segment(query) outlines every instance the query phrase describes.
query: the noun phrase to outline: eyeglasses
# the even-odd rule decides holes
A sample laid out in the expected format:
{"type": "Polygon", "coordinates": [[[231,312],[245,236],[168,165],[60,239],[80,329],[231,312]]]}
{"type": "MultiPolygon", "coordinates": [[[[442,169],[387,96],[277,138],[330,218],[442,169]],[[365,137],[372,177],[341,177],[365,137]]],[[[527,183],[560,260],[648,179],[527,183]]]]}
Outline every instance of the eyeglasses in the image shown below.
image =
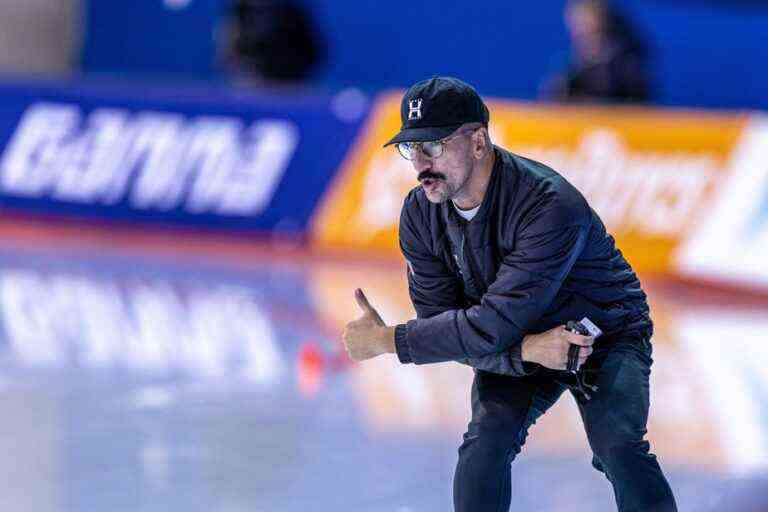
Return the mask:
{"type": "Polygon", "coordinates": [[[475,131],[479,128],[469,130],[465,130],[459,133],[437,141],[415,142],[401,142],[396,144],[397,150],[403,158],[410,161],[414,159],[416,152],[420,149],[425,156],[430,159],[435,159],[440,157],[443,153],[445,144],[451,140],[475,131]]]}

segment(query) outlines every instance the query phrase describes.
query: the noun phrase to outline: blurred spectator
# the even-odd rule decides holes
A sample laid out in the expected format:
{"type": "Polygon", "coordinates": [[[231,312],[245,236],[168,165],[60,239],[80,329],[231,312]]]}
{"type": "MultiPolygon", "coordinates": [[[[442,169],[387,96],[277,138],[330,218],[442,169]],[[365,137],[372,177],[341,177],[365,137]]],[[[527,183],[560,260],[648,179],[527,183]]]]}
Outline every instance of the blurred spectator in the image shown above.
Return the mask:
{"type": "Polygon", "coordinates": [[[302,82],[307,80],[316,69],[324,54],[324,44],[309,15],[302,6],[290,0],[235,0],[229,13],[225,36],[225,62],[232,71],[256,82],[283,83],[302,82]]]}
{"type": "Polygon", "coordinates": [[[14,74],[55,74],[66,73],[72,70],[76,54],[79,50],[81,33],[80,13],[81,9],[80,0],[0,0],[0,46],[3,50],[0,54],[0,72],[14,74]]]}
{"type": "Polygon", "coordinates": [[[565,101],[611,101],[644,102],[650,99],[646,46],[627,19],[605,0],[569,0],[565,9],[565,21],[571,37],[571,51],[570,62],[564,75],[558,75],[545,84],[543,92],[546,98],[565,101]]]}

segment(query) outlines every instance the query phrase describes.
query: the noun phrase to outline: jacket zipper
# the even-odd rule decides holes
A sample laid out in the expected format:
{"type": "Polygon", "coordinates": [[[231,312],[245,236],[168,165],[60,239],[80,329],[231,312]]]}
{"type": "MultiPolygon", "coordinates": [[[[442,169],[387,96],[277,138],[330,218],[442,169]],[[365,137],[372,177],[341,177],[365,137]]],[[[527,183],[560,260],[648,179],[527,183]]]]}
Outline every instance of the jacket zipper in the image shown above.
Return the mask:
{"type": "Polygon", "coordinates": [[[476,290],[481,297],[485,291],[487,291],[485,282],[478,269],[475,265],[474,260],[471,255],[472,251],[467,252],[467,257],[465,257],[466,227],[462,225],[461,228],[462,235],[460,251],[460,256],[462,261],[466,261],[471,280],[482,286],[483,290],[476,290]]]}

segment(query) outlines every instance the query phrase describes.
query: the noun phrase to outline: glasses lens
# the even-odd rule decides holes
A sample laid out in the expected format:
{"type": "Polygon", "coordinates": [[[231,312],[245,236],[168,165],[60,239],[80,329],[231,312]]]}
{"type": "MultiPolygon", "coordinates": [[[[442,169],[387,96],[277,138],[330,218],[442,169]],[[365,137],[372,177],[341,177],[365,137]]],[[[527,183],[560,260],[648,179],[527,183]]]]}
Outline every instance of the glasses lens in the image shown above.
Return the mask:
{"type": "Polygon", "coordinates": [[[442,153],[443,145],[441,141],[430,141],[422,143],[422,150],[427,157],[431,158],[435,158],[439,157],[442,153]]]}
{"type": "Polygon", "coordinates": [[[402,142],[397,144],[396,145],[397,149],[401,156],[407,160],[412,160],[413,156],[413,152],[415,149],[413,143],[407,142],[402,142]]]}
{"type": "Polygon", "coordinates": [[[420,145],[422,153],[428,158],[437,158],[443,153],[443,143],[440,141],[429,141],[421,143],[411,142],[402,142],[395,145],[402,157],[408,160],[413,160],[415,153],[420,145]]]}

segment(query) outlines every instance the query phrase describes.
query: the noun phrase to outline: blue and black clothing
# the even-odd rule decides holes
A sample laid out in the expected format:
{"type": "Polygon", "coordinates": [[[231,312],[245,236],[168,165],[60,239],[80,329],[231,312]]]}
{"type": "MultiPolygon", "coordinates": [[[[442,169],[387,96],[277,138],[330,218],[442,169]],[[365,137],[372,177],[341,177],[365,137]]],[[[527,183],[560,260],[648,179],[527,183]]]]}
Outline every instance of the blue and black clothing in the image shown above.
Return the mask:
{"type": "Polygon", "coordinates": [[[620,510],[676,510],[671,491],[644,438],[647,419],[652,325],[646,298],[639,280],[584,197],[558,173],[544,165],[495,147],[495,162],[483,202],[475,217],[469,222],[459,216],[450,201],[440,204],[430,203],[419,186],[406,197],[400,220],[400,245],[408,266],[409,291],[418,317],[395,328],[396,353],[402,363],[462,362],[476,368],[472,395],[472,421],[461,448],[455,483],[456,511],[508,510],[509,504],[509,463],[520,450],[529,426],[572,383],[570,374],[521,361],[522,338],[586,316],[603,331],[583,369],[600,388],[590,402],[576,395],[594,455],[593,466],[604,471],[613,484],[620,510]]]}

